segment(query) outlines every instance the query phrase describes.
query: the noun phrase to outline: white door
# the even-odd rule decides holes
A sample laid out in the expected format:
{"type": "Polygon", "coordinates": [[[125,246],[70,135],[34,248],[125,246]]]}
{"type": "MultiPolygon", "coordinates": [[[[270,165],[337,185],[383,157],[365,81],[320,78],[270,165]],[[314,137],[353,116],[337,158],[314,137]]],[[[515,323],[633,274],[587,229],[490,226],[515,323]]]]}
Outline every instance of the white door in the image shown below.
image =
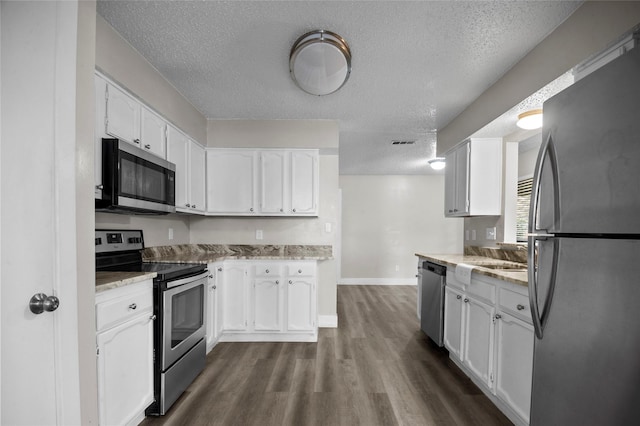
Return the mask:
{"type": "Polygon", "coordinates": [[[108,85],[107,89],[108,93],[107,106],[107,119],[106,130],[109,135],[135,144],[140,147],[140,104],[133,98],[126,93],[114,86],[108,85]]]}
{"type": "Polygon", "coordinates": [[[493,349],[494,329],[493,322],[495,311],[494,307],[467,296],[464,298],[465,306],[465,329],[463,351],[463,361],[466,367],[490,388],[493,388],[492,378],[493,370],[493,349]]]}
{"type": "Polygon", "coordinates": [[[287,294],[287,331],[313,331],[315,327],[315,290],[313,281],[308,278],[296,278],[290,277],[287,282],[288,293],[287,294]]]}
{"type": "Polygon", "coordinates": [[[318,175],[318,156],[316,151],[294,151],[291,155],[291,213],[296,214],[313,214],[317,213],[318,175]]]}
{"type": "Polygon", "coordinates": [[[167,125],[163,118],[158,115],[144,106],[140,106],[141,116],[141,125],[140,129],[141,135],[141,146],[155,155],[164,159],[166,159],[166,135],[165,130],[167,125]]]}
{"type": "Polygon", "coordinates": [[[188,166],[189,140],[184,134],[173,127],[169,125],[167,133],[167,160],[175,164],[176,168],[175,173],[175,201],[176,209],[180,211],[186,211],[190,208],[189,191],[189,170],[188,166]]]}
{"type": "MultiPolygon", "coordinates": [[[[1,36],[1,142],[0,146],[1,322],[1,425],[68,425],[81,423],[79,379],[78,312],[76,228],[76,77],[78,34],[78,4],[74,2],[4,2],[0,2],[1,36]],[[60,307],[55,311],[36,315],[28,308],[29,300],[36,292],[60,298],[60,307]]],[[[91,181],[92,168],[87,175],[91,181]]]]}
{"type": "Polygon", "coordinates": [[[206,196],[205,189],[205,170],[206,164],[205,153],[205,149],[201,146],[193,141],[190,141],[189,148],[189,177],[190,181],[189,190],[189,197],[191,205],[191,209],[198,212],[204,213],[205,209],[205,200],[206,196]]]}
{"type": "Polygon", "coordinates": [[[223,330],[228,331],[246,331],[248,326],[247,321],[248,294],[247,271],[247,267],[245,263],[230,262],[223,265],[223,274],[222,305],[224,308],[222,312],[223,316],[223,330]]]}
{"type": "Polygon", "coordinates": [[[253,302],[254,312],[254,330],[259,331],[281,331],[281,315],[280,278],[257,278],[254,282],[253,302]]]}
{"type": "Polygon", "coordinates": [[[255,210],[255,201],[257,153],[252,150],[236,150],[214,149],[206,152],[207,181],[207,211],[211,213],[244,213],[253,214],[255,210]]]}
{"type": "Polygon", "coordinates": [[[460,292],[453,290],[448,285],[445,289],[445,309],[444,338],[444,344],[453,356],[462,361],[462,337],[463,317],[464,313],[462,300],[463,296],[460,292]]]}
{"type": "Polygon", "coordinates": [[[266,213],[284,214],[285,206],[285,167],[286,153],[281,151],[265,151],[260,153],[260,174],[261,194],[260,213],[266,213]]]}

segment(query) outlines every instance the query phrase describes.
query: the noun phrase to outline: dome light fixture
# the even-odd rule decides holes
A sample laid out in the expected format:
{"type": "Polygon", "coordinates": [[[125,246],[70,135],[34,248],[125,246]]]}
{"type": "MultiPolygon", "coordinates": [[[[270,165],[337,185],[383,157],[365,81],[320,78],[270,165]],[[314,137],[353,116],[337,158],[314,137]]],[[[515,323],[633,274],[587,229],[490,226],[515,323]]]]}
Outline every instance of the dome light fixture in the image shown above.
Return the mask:
{"type": "Polygon", "coordinates": [[[349,46],[343,38],[334,32],[323,30],[315,30],[302,35],[294,44],[290,52],[289,65],[291,77],[299,88],[312,95],[321,96],[333,93],[341,88],[349,78],[351,71],[351,54],[349,46]]]}
{"type": "Polygon", "coordinates": [[[518,120],[516,124],[520,128],[528,130],[538,129],[538,128],[542,127],[543,121],[543,109],[534,109],[522,113],[518,115],[518,120]]]}
{"type": "Polygon", "coordinates": [[[430,165],[433,170],[440,170],[444,169],[446,165],[445,158],[441,157],[436,157],[428,161],[429,166],[430,165]]]}

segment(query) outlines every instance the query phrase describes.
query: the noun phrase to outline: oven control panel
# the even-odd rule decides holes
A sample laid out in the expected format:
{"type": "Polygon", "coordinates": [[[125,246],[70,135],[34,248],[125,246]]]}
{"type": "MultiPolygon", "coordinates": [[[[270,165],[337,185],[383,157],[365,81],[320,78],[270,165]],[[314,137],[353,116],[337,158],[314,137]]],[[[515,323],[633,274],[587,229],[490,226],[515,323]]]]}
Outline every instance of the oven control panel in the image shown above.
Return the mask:
{"type": "Polygon", "coordinates": [[[95,247],[96,253],[101,253],[116,252],[130,250],[140,250],[144,248],[144,241],[143,239],[142,230],[95,230],[95,247]]]}

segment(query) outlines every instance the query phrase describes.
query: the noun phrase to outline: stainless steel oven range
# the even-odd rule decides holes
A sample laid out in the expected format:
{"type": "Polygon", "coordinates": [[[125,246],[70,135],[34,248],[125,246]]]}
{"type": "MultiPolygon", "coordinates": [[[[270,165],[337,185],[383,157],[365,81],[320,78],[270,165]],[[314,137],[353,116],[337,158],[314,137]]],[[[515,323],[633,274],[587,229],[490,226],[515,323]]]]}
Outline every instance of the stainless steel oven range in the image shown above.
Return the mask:
{"type": "Polygon", "coordinates": [[[141,230],[95,230],[96,256],[96,269],[100,271],[129,271],[156,272],[157,276],[154,280],[154,313],[156,317],[154,328],[154,385],[155,401],[146,411],[146,415],[164,415],[199,373],[204,369],[206,352],[204,316],[205,289],[207,282],[208,272],[205,265],[170,263],[143,263],[141,252],[144,247],[143,234],[141,230]]]}

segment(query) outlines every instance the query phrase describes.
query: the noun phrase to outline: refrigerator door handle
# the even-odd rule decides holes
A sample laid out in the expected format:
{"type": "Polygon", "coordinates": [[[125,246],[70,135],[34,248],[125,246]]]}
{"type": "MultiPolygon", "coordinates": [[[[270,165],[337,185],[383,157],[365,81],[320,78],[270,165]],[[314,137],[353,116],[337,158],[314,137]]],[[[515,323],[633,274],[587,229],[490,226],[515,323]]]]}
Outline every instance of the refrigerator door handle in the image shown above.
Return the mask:
{"type": "Polygon", "coordinates": [[[558,253],[558,239],[552,238],[553,244],[553,248],[549,288],[542,308],[540,310],[538,292],[538,268],[536,252],[537,252],[536,241],[545,241],[553,235],[529,235],[528,240],[528,266],[529,300],[535,334],[538,339],[542,339],[545,326],[548,318],[548,314],[555,289],[558,253]]]}
{"type": "Polygon", "coordinates": [[[558,198],[559,194],[558,185],[559,181],[556,156],[551,135],[550,133],[540,149],[535,166],[529,214],[529,222],[528,226],[529,234],[533,234],[537,235],[544,234],[548,235],[548,231],[539,228],[537,223],[539,206],[539,199],[544,161],[548,154],[551,163],[551,167],[553,186],[553,200],[554,218],[559,217],[559,202],[558,198]]]}

